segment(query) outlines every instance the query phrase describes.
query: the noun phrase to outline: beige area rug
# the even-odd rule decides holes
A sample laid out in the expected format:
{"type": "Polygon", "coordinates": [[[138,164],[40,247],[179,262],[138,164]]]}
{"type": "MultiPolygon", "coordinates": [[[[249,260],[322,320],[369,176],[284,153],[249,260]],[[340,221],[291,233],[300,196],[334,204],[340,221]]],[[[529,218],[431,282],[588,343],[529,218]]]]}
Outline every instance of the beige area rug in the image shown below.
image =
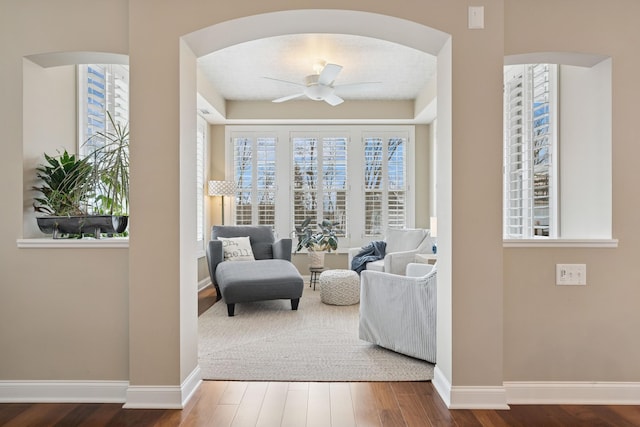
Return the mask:
{"type": "Polygon", "coordinates": [[[359,305],[347,306],[324,305],[320,300],[320,290],[314,291],[306,286],[297,311],[292,311],[289,300],[268,301],[235,305],[235,317],[228,317],[226,305],[220,300],[199,317],[199,363],[204,379],[215,380],[296,381],[421,381],[433,379],[433,365],[427,362],[402,355],[358,339],[359,305]]]}

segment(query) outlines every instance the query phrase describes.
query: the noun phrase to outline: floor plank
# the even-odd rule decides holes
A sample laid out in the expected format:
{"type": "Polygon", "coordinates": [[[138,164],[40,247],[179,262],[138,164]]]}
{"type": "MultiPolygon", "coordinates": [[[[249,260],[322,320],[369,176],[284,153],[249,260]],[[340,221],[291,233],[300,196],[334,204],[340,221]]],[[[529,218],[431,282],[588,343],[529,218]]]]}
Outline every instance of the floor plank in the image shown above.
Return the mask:
{"type": "Polygon", "coordinates": [[[407,426],[412,427],[420,427],[430,425],[429,418],[413,386],[413,384],[404,382],[391,383],[392,390],[394,391],[404,420],[407,426]]]}
{"type": "Polygon", "coordinates": [[[220,399],[219,404],[224,405],[232,404],[233,405],[237,405],[241,402],[247,388],[248,384],[247,382],[233,381],[229,382],[225,390],[220,399]]]}
{"type": "Polygon", "coordinates": [[[356,425],[350,388],[348,383],[331,383],[329,387],[330,391],[331,419],[330,425],[336,426],[355,427],[356,425]]]}
{"type": "Polygon", "coordinates": [[[268,383],[260,382],[259,383],[253,382],[248,384],[243,398],[238,407],[237,413],[232,423],[232,427],[254,427],[257,423],[258,418],[262,404],[265,398],[268,385],[268,383]]]}
{"type": "Polygon", "coordinates": [[[63,418],[77,406],[73,404],[63,404],[41,403],[43,404],[30,405],[27,409],[5,423],[4,427],[38,426],[51,425],[55,424],[63,418]]]}
{"type": "Polygon", "coordinates": [[[270,382],[268,386],[265,396],[258,418],[256,426],[259,427],[278,427],[281,423],[288,390],[288,383],[284,382],[270,382]]]}
{"type": "Polygon", "coordinates": [[[330,383],[313,383],[309,385],[309,390],[307,408],[307,427],[325,427],[331,425],[331,418],[332,414],[331,409],[330,383]]]}
{"type": "Polygon", "coordinates": [[[306,425],[307,417],[308,396],[309,392],[308,389],[290,388],[287,392],[286,400],[282,418],[281,427],[300,427],[306,425]]]}
{"type": "Polygon", "coordinates": [[[390,383],[373,383],[373,392],[376,400],[376,404],[381,422],[383,426],[403,426],[405,425],[400,408],[390,383]]]}
{"type": "Polygon", "coordinates": [[[377,406],[371,383],[350,383],[350,389],[352,398],[352,402],[354,409],[354,413],[358,426],[369,427],[378,427],[382,425],[378,412],[377,406]]]}

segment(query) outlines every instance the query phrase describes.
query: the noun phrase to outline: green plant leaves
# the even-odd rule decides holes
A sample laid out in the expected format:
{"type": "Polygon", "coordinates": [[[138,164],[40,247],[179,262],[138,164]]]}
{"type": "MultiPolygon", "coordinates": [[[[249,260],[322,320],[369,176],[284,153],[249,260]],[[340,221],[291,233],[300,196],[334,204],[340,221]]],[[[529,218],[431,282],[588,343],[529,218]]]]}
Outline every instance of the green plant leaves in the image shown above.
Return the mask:
{"type": "Polygon", "coordinates": [[[43,195],[35,198],[34,209],[38,212],[61,216],[76,215],[84,215],[87,211],[88,200],[92,195],[91,177],[93,168],[87,159],[79,159],[65,150],[61,155],[55,157],[44,154],[46,163],[37,166],[37,177],[43,181],[42,185],[32,187],[43,195]]]}
{"type": "Polygon", "coordinates": [[[334,229],[334,227],[340,224],[339,222],[335,221],[324,220],[317,224],[318,231],[314,231],[310,225],[312,218],[306,218],[301,225],[295,227],[296,236],[298,237],[298,242],[296,248],[296,252],[300,251],[303,247],[309,250],[326,251],[337,250],[338,244],[338,238],[334,229]]]}
{"type": "Polygon", "coordinates": [[[94,134],[85,144],[91,141],[98,147],[82,160],[65,150],[55,157],[44,153],[45,162],[36,168],[38,178],[42,180],[42,185],[33,187],[33,189],[39,191],[42,195],[34,198],[34,209],[38,212],[61,216],[96,214],[127,215],[129,202],[129,136],[128,125],[119,125],[107,112],[113,130],[94,134]]]}

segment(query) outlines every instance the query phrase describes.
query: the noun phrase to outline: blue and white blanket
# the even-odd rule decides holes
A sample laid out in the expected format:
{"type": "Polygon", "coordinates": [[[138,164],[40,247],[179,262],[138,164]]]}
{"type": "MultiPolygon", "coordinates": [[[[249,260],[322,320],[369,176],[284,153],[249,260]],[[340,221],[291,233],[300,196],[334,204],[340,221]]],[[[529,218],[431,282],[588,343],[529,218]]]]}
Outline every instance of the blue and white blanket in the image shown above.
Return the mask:
{"type": "Polygon", "coordinates": [[[359,274],[366,269],[366,264],[369,262],[376,261],[384,258],[385,255],[386,243],[385,241],[372,241],[369,245],[362,247],[362,249],[357,255],[353,257],[350,268],[355,271],[359,274]]]}

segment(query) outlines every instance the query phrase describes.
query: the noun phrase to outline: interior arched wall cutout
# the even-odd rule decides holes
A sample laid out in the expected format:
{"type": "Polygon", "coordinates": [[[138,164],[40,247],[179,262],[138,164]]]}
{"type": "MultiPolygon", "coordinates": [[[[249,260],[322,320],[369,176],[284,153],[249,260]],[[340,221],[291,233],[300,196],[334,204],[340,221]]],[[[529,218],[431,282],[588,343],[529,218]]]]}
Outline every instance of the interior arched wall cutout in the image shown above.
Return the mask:
{"type": "Polygon", "coordinates": [[[504,63],[506,65],[522,64],[543,63],[562,64],[585,67],[591,67],[609,58],[608,56],[594,54],[570,52],[533,52],[535,53],[517,54],[505,56],[504,63]]]}
{"type": "Polygon", "coordinates": [[[604,240],[612,239],[612,61],[610,57],[596,54],[569,52],[536,52],[505,56],[504,65],[546,63],[559,64],[559,73],[558,181],[558,214],[559,240],[575,239],[604,240]]]}
{"type": "Polygon", "coordinates": [[[115,53],[103,52],[53,52],[51,53],[44,53],[29,55],[25,57],[44,68],[68,65],[87,64],[119,64],[126,65],[130,62],[127,55],[115,53]]]}
{"type": "Polygon", "coordinates": [[[53,154],[63,149],[76,153],[78,143],[77,106],[77,65],[97,63],[112,64],[128,64],[129,60],[128,55],[109,52],[77,51],[67,51],[65,52],[50,52],[28,55],[23,58],[22,74],[23,84],[23,162],[25,186],[23,192],[24,202],[22,236],[26,238],[36,238],[44,236],[36,224],[36,213],[30,203],[37,194],[31,187],[36,184],[34,170],[43,160],[43,153],[53,154]]]}
{"type": "Polygon", "coordinates": [[[203,56],[220,49],[244,42],[257,39],[289,34],[320,33],[351,34],[382,39],[404,45],[437,56],[450,36],[444,32],[407,20],[384,15],[366,12],[339,10],[311,10],[294,10],[250,16],[223,22],[194,32],[184,36],[184,40],[197,57],[203,56]]]}
{"type": "MultiPolygon", "coordinates": [[[[438,170],[437,215],[439,219],[439,261],[438,294],[437,367],[442,387],[436,386],[443,397],[447,400],[452,376],[452,326],[451,260],[450,229],[452,209],[451,177],[452,171],[452,46],[450,34],[410,21],[389,16],[365,12],[334,10],[294,10],[269,13],[230,20],[195,31],[181,37],[186,49],[196,58],[242,42],[274,36],[299,33],[327,33],[360,35],[390,41],[417,49],[437,57],[437,90],[438,145],[437,156],[438,170]]],[[[181,75],[181,99],[185,100],[193,95],[185,93],[185,89],[196,87],[196,71],[191,75],[181,75]]],[[[189,191],[191,185],[183,180],[181,184],[181,191],[189,191]]],[[[189,125],[181,120],[181,129],[189,125]]],[[[189,68],[193,65],[184,64],[180,68],[189,68]]],[[[189,111],[181,109],[185,116],[189,111]]],[[[181,144],[187,144],[185,139],[181,144]]]]}

